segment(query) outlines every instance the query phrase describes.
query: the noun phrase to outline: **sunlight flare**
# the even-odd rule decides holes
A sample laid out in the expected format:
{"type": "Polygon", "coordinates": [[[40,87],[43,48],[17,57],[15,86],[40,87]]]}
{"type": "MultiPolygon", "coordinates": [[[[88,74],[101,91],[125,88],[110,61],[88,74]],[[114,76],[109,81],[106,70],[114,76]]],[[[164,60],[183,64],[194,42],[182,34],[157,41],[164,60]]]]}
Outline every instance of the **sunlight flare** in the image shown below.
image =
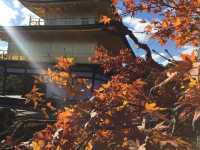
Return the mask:
{"type": "Polygon", "coordinates": [[[9,36],[14,42],[18,48],[19,52],[26,57],[33,67],[36,68],[37,73],[42,73],[44,71],[43,67],[39,64],[38,59],[38,58],[36,59],[33,54],[32,54],[30,50],[34,50],[34,47],[33,46],[29,44],[28,38],[24,36],[16,29],[4,26],[3,28],[4,28],[6,32],[9,36]]]}

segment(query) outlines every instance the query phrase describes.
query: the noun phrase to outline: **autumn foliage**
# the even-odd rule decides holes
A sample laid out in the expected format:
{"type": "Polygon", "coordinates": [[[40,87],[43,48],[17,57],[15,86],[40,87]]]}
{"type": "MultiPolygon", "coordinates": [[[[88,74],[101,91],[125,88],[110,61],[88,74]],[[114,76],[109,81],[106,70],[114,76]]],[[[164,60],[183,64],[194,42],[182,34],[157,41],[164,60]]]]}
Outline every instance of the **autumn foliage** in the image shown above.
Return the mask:
{"type": "MultiPolygon", "coordinates": [[[[181,46],[185,44],[191,44],[195,46],[197,46],[200,44],[199,39],[199,30],[200,22],[199,13],[200,1],[198,0],[191,0],[193,1],[183,0],[179,1],[175,0],[171,0],[167,1],[163,0],[144,0],[137,2],[139,1],[131,0],[112,0],[112,3],[115,7],[119,2],[123,2],[123,7],[122,7],[121,6],[122,15],[130,15],[134,16],[135,15],[139,12],[149,13],[153,16],[156,16],[160,19],[154,19],[154,17],[152,17],[151,24],[146,27],[146,31],[150,33],[152,33],[152,29],[154,29],[154,33],[152,35],[153,38],[157,39],[160,43],[160,44],[164,44],[166,43],[168,39],[170,39],[176,42],[177,46],[181,46]],[[126,8],[124,9],[122,8],[124,7],[126,8]]],[[[105,21],[109,19],[104,17],[105,21]]]]}
{"type": "MultiPolygon", "coordinates": [[[[132,37],[137,45],[148,53],[148,59],[133,55],[133,51],[128,48],[113,52],[109,51],[102,47],[97,48],[95,54],[91,59],[92,63],[99,63],[108,77],[107,82],[101,84],[100,87],[94,90],[91,97],[84,101],[80,97],[91,88],[87,81],[77,79],[75,74],[71,72],[70,67],[75,63],[73,58],[62,57],[58,59],[57,65],[47,71],[47,75],[45,81],[50,82],[66,90],[68,94],[68,96],[60,98],[67,103],[62,107],[57,107],[47,100],[43,100],[43,95],[38,89],[36,84],[32,91],[26,95],[30,102],[37,108],[45,113],[47,118],[51,112],[56,116],[56,123],[49,125],[44,129],[34,134],[32,141],[32,148],[35,150],[190,150],[194,149],[195,140],[199,133],[200,103],[200,97],[199,76],[195,76],[192,70],[199,67],[196,53],[181,55],[181,60],[177,61],[173,61],[165,67],[159,67],[154,63],[147,45],[139,42],[135,37],[132,37]],[[77,101],[72,104],[66,102],[68,102],[71,97],[75,97],[77,101]],[[53,111],[45,111],[49,109],[53,111]]],[[[159,20],[152,20],[150,24],[146,27],[146,31],[162,44],[164,44],[170,39],[176,42],[177,46],[181,46],[185,44],[199,45],[199,14],[200,0],[194,0],[190,1],[186,0],[177,1],[173,0],[166,1],[162,0],[144,0],[140,1],[128,0],[121,0],[124,8],[120,15],[130,15],[134,16],[138,11],[160,16],[159,20]]],[[[107,26],[111,25],[113,20],[120,20],[118,15],[114,12],[116,18],[111,18],[107,16],[102,16],[100,22],[107,26]]],[[[115,6],[119,3],[119,0],[112,0],[112,5],[115,6]]]]}
{"type": "MultiPolygon", "coordinates": [[[[199,98],[198,94],[199,88],[197,80],[193,79],[189,72],[195,62],[192,57],[184,55],[183,60],[168,69],[161,72],[146,65],[145,59],[138,58],[134,61],[129,61],[132,59],[128,49],[121,50],[118,54],[108,53],[105,49],[99,48],[96,54],[92,59],[95,62],[99,62],[107,73],[111,74],[111,78],[107,83],[103,83],[99,88],[94,91],[93,96],[87,101],[80,101],[73,105],[68,105],[61,109],[59,107],[57,114],[56,123],[52,125],[48,125],[47,128],[35,134],[32,143],[34,149],[43,149],[52,150],[57,149],[61,150],[68,149],[83,149],[87,150],[96,149],[113,149],[126,150],[135,148],[144,150],[163,149],[169,149],[188,150],[192,149],[192,145],[190,141],[193,139],[192,134],[187,134],[188,132],[193,133],[198,130],[199,106],[199,98]],[[155,87],[167,79],[171,79],[159,87],[155,87]],[[177,121],[173,122],[174,118],[177,121]]],[[[69,70],[65,70],[70,66],[65,67],[65,63],[59,62],[57,67],[64,69],[67,74],[69,70]]],[[[60,79],[53,78],[58,85],[65,87],[67,86],[62,83],[60,79]]],[[[63,60],[63,57],[58,61],[63,60]]],[[[51,78],[53,73],[50,74],[51,78]]]]}

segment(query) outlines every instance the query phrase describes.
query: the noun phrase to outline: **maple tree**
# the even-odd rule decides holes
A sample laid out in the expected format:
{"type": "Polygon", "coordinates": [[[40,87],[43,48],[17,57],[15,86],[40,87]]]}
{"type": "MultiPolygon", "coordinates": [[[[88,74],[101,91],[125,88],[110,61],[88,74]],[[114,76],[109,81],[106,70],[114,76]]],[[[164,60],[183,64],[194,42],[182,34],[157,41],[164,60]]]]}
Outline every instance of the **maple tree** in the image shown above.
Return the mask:
{"type": "MultiPolygon", "coordinates": [[[[137,61],[133,62],[129,60],[130,56],[129,49],[121,50],[117,56],[116,55],[109,54],[103,49],[98,49],[96,54],[92,60],[101,63],[106,73],[111,72],[113,73],[110,81],[101,85],[101,87],[94,91],[94,95],[89,101],[81,101],[73,105],[68,105],[62,110],[58,111],[57,117],[57,121],[54,125],[50,125],[45,129],[35,134],[32,144],[34,149],[47,149],[51,150],[56,149],[114,149],[132,149],[130,148],[151,150],[154,149],[192,149],[192,147],[187,140],[187,134],[182,134],[185,132],[192,131],[192,129],[180,124],[186,121],[191,120],[190,124],[196,128],[196,124],[199,117],[198,111],[195,112],[191,110],[198,106],[199,106],[198,97],[194,90],[198,90],[198,83],[192,78],[191,78],[188,72],[192,66],[193,61],[183,58],[183,62],[163,71],[163,75],[158,77],[157,77],[160,72],[152,71],[153,75],[149,74],[149,80],[146,76],[146,73],[151,69],[145,69],[146,72],[141,72],[145,66],[151,68],[150,66],[145,65],[146,61],[141,58],[137,61]],[[152,88],[152,84],[157,86],[156,82],[161,82],[166,75],[172,78],[166,85],[158,87],[152,94],[148,94],[152,88]],[[174,108],[176,109],[177,115],[169,114],[170,110],[174,108]],[[179,121],[176,123],[171,122],[171,117],[175,117],[179,121]],[[179,94],[183,93],[184,97],[179,95],[177,97],[177,92],[179,94]],[[141,74],[134,74],[138,71],[141,74]],[[154,81],[151,76],[157,79],[154,81]],[[114,57],[118,60],[113,61],[114,57]],[[173,98],[174,100],[169,100],[169,98],[173,98]],[[183,106],[188,109],[182,109],[183,106]],[[126,63],[126,65],[122,65],[122,63],[126,63]],[[174,74],[169,72],[177,72],[174,74]],[[129,71],[128,67],[132,68],[129,71]],[[115,68],[114,71],[110,68],[115,68]],[[100,57],[104,55],[107,57],[100,57]],[[188,94],[194,96],[187,96],[188,94]],[[187,69],[184,68],[188,65],[187,69]],[[171,85],[174,89],[170,88],[171,85]],[[133,69],[136,68],[136,72],[133,69]]],[[[62,86],[66,86],[62,82],[58,82],[62,86]]],[[[65,63],[60,66],[63,66],[66,70],[65,63]]]]}
{"type": "MultiPolygon", "coordinates": [[[[177,46],[181,46],[185,44],[192,44],[199,47],[199,0],[195,0],[191,1],[183,0],[178,1],[172,0],[167,1],[163,0],[144,0],[140,1],[128,0],[121,0],[124,8],[119,16],[116,7],[120,0],[112,0],[113,13],[115,17],[103,16],[99,22],[104,23],[105,30],[118,33],[127,46],[127,49],[122,49],[114,53],[102,47],[97,48],[95,55],[90,59],[94,63],[101,64],[105,74],[111,76],[106,83],[102,83],[98,89],[94,90],[92,97],[86,101],[81,101],[81,97],[88,89],[87,81],[78,79],[74,80],[76,75],[70,71],[70,67],[75,63],[73,58],[60,57],[54,69],[47,70],[47,77],[45,77],[48,82],[52,82],[66,90],[69,95],[62,97],[63,101],[69,101],[70,97],[76,97],[77,100],[75,104],[69,104],[59,108],[53,105],[52,101],[46,100],[42,97],[43,95],[35,85],[30,93],[26,95],[35,108],[41,110],[47,118],[50,112],[46,110],[56,111],[56,120],[55,124],[47,125],[46,128],[34,134],[32,141],[32,148],[35,150],[77,150],[96,150],[100,149],[109,150],[127,150],[131,149],[140,150],[190,150],[194,149],[194,136],[199,130],[200,107],[199,82],[191,73],[191,72],[198,60],[194,51],[191,55],[185,54],[181,54],[182,60],[178,61],[174,61],[165,67],[162,66],[153,60],[150,47],[146,44],[139,41],[132,31],[129,30],[121,21],[121,16],[128,15],[134,16],[137,12],[143,12],[162,16],[160,20],[152,20],[151,24],[146,27],[146,31],[150,34],[162,44],[170,39],[176,42],[177,46]],[[134,51],[125,38],[126,34],[132,39],[138,47],[146,51],[146,58],[142,58],[135,55],[134,51]]],[[[18,149],[25,148],[18,145],[18,149]]]]}
{"type": "MultiPolygon", "coordinates": [[[[191,0],[193,1],[183,0],[179,1],[175,0],[143,0],[139,1],[129,0],[112,0],[112,3],[114,7],[119,3],[117,2],[122,2],[121,15],[129,15],[133,16],[140,12],[150,13],[152,16],[156,16],[156,17],[152,17],[151,22],[146,28],[147,29],[146,31],[151,33],[152,29],[154,29],[154,34],[153,32],[152,37],[160,41],[161,44],[165,44],[168,39],[174,40],[176,42],[177,46],[181,46],[185,44],[191,44],[195,46],[197,46],[200,44],[199,39],[200,34],[199,33],[200,20],[199,16],[200,12],[199,9],[200,5],[200,1],[198,0],[191,0]],[[158,19],[156,19],[157,16],[158,19]]],[[[114,9],[115,13],[117,14],[116,9],[114,9]]],[[[117,16],[116,20],[120,16],[117,16]]],[[[108,21],[108,18],[104,19],[108,21]]]]}

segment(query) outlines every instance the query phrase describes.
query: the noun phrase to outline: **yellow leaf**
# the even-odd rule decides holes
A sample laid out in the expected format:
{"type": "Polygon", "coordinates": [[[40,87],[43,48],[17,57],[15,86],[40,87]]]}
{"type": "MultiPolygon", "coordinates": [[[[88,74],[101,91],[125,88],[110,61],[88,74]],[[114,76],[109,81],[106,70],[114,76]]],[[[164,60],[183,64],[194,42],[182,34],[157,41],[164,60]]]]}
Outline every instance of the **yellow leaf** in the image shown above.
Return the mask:
{"type": "Polygon", "coordinates": [[[56,149],[57,150],[62,150],[60,146],[58,145],[56,149]]]}
{"type": "Polygon", "coordinates": [[[106,89],[110,87],[111,85],[111,83],[109,82],[105,84],[102,84],[102,87],[106,89]]]}
{"type": "Polygon", "coordinates": [[[193,88],[193,87],[197,86],[197,81],[195,79],[191,78],[190,79],[189,88],[193,88]]]}
{"type": "Polygon", "coordinates": [[[92,141],[89,141],[85,149],[86,150],[93,150],[93,146],[92,141]]]}
{"type": "Polygon", "coordinates": [[[107,114],[111,116],[112,116],[112,111],[108,111],[107,114]]]}
{"type": "Polygon", "coordinates": [[[128,105],[128,101],[124,100],[123,102],[123,106],[127,106],[128,105]]]}
{"type": "Polygon", "coordinates": [[[123,140],[122,147],[124,147],[124,148],[128,146],[129,144],[126,136],[123,140]]]}
{"type": "Polygon", "coordinates": [[[175,28],[176,27],[180,25],[181,25],[181,21],[179,17],[176,17],[174,23],[175,28]]]}
{"type": "Polygon", "coordinates": [[[67,58],[67,59],[69,63],[73,63],[74,62],[74,58],[72,57],[71,57],[67,58]]]}
{"type": "Polygon", "coordinates": [[[157,104],[153,102],[151,103],[147,102],[146,104],[145,102],[145,110],[150,111],[155,111],[159,110],[159,107],[157,107],[157,104]]]}
{"type": "Polygon", "coordinates": [[[179,88],[184,89],[186,87],[183,85],[179,88]]]}
{"type": "Polygon", "coordinates": [[[32,143],[33,150],[41,150],[41,149],[38,143],[34,141],[32,143]]]}
{"type": "Polygon", "coordinates": [[[162,23],[162,28],[166,28],[164,29],[168,28],[169,24],[168,21],[164,20],[162,23]]]}
{"type": "Polygon", "coordinates": [[[101,87],[97,90],[95,91],[99,92],[103,92],[105,89],[102,87],[101,87]]]}
{"type": "Polygon", "coordinates": [[[193,63],[196,62],[197,57],[194,51],[192,51],[191,56],[191,60],[193,63]]]}
{"type": "Polygon", "coordinates": [[[64,77],[65,78],[69,78],[70,74],[69,76],[69,73],[65,72],[60,72],[60,76],[64,77]]]}
{"type": "Polygon", "coordinates": [[[91,89],[92,88],[92,84],[88,84],[90,85],[86,85],[87,90],[88,89],[91,89]]]}

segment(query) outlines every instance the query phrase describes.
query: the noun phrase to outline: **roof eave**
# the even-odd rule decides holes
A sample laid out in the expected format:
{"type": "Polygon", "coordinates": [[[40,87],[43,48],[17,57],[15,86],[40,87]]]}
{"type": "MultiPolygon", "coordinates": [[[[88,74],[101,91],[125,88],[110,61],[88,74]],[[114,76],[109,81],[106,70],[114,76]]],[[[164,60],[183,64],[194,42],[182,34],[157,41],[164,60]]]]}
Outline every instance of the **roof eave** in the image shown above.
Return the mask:
{"type": "Polygon", "coordinates": [[[42,30],[46,31],[55,30],[60,31],[58,30],[79,31],[87,31],[102,30],[103,26],[102,24],[96,24],[92,25],[75,25],[77,26],[71,25],[73,26],[59,25],[60,26],[56,25],[52,26],[53,25],[49,26],[48,25],[40,26],[10,26],[6,27],[0,26],[0,33],[6,32],[6,30],[10,30],[27,31],[44,31],[42,30]]]}

